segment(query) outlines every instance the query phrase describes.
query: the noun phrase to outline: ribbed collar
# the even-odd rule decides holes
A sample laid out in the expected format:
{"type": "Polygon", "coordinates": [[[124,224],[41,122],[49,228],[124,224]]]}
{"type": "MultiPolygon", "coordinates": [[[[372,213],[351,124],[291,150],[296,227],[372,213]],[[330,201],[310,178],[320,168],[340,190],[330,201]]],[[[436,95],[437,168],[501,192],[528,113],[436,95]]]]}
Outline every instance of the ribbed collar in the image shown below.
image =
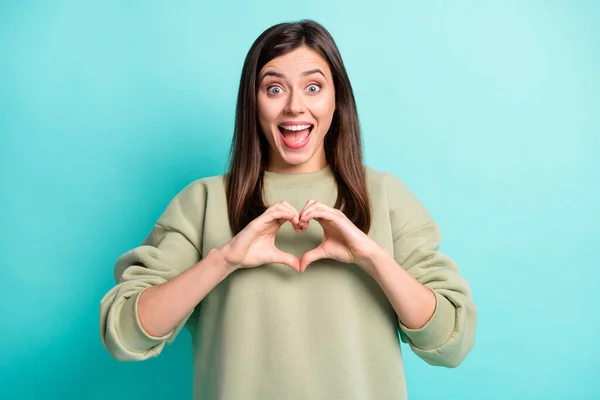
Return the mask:
{"type": "Polygon", "coordinates": [[[283,187],[288,188],[297,187],[310,186],[322,183],[332,179],[334,175],[331,168],[328,164],[326,167],[318,171],[307,173],[299,173],[295,174],[291,173],[282,173],[267,171],[264,172],[264,183],[272,187],[283,187]]]}

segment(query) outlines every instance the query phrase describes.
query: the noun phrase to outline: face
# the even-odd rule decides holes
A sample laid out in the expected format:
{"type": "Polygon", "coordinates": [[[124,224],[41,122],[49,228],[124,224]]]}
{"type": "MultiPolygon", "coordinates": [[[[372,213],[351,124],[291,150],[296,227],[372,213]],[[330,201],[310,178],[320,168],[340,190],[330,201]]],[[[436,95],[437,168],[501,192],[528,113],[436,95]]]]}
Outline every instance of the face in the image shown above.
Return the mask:
{"type": "Polygon", "coordinates": [[[335,93],[332,74],[327,62],[317,53],[311,49],[303,46],[287,54],[272,60],[261,69],[258,76],[259,83],[257,98],[259,124],[269,144],[269,171],[291,173],[305,173],[318,171],[326,166],[324,139],[329,129],[335,109],[335,93]]]}

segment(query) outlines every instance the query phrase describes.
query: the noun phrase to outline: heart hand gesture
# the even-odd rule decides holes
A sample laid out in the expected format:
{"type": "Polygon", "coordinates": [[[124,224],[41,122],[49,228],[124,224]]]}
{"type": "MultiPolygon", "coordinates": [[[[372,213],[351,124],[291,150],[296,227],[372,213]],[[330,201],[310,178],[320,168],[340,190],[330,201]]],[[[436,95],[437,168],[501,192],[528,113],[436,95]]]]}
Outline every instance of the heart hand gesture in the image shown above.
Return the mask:
{"type": "Polygon", "coordinates": [[[311,219],[315,220],[322,226],[324,234],[324,238],[321,244],[316,248],[304,254],[300,261],[300,272],[305,271],[308,265],[316,260],[328,258],[347,263],[355,263],[363,265],[369,256],[378,246],[375,242],[353,224],[342,211],[328,206],[315,200],[308,200],[306,204],[300,213],[299,226],[303,231],[307,228],[311,219]]]}
{"type": "Polygon", "coordinates": [[[251,222],[242,230],[226,245],[225,260],[232,269],[256,267],[268,263],[279,263],[287,265],[299,272],[299,260],[294,255],[280,251],[275,245],[275,237],[280,228],[286,221],[290,221],[296,230],[299,231],[298,221],[299,215],[293,206],[285,200],[272,205],[261,215],[251,222]]]}
{"type": "Polygon", "coordinates": [[[300,213],[287,201],[275,203],[268,208],[265,212],[250,223],[227,244],[225,254],[226,262],[234,269],[255,267],[269,263],[281,263],[289,266],[299,272],[304,272],[309,264],[320,259],[333,259],[346,263],[356,263],[364,267],[369,255],[378,248],[377,244],[349,220],[343,212],[315,200],[308,200],[300,213]],[[280,251],[275,245],[275,237],[279,229],[286,221],[290,221],[296,231],[301,232],[305,231],[313,218],[323,227],[323,241],[319,246],[305,253],[300,260],[291,254],[280,251]]]}

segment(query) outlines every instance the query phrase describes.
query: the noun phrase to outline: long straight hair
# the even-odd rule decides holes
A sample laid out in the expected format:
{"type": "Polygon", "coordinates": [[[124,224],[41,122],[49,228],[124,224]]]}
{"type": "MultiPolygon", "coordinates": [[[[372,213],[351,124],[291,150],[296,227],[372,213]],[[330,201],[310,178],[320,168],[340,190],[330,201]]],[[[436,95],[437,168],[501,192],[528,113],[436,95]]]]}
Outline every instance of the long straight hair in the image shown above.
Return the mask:
{"type": "Polygon", "coordinates": [[[304,45],[315,51],[328,62],[334,82],[336,109],[328,132],[323,141],[327,162],[332,170],[337,186],[337,197],[334,207],[341,210],[362,232],[368,233],[371,223],[371,205],[365,175],[361,133],[355,99],[350,81],[335,41],[327,30],[315,21],[303,20],[298,22],[277,24],[267,29],[255,40],[246,57],[243,67],[237,100],[235,123],[229,158],[229,170],[226,176],[226,193],[229,222],[233,235],[239,233],[246,225],[259,216],[267,209],[263,199],[263,182],[264,172],[268,164],[269,145],[257,121],[257,105],[258,73],[270,60],[288,53],[304,45]]]}

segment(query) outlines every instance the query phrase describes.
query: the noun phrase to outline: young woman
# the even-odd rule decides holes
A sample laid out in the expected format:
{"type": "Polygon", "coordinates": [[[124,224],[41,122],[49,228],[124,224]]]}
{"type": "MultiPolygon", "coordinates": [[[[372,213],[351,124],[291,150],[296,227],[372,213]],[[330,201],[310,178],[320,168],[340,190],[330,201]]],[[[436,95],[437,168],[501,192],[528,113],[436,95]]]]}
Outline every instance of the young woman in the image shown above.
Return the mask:
{"type": "Polygon", "coordinates": [[[331,34],[313,20],[275,25],[260,35],[251,48],[244,63],[239,92],[229,173],[200,179],[189,184],[171,201],[142,245],[123,254],[115,265],[116,284],[101,301],[101,336],[106,349],[118,360],[142,360],[157,356],[186,325],[192,336],[195,374],[194,387],[195,399],[406,399],[406,390],[399,335],[420,358],[433,365],[456,367],[473,347],[477,312],[468,284],[460,275],[456,263],[439,252],[440,230],[424,206],[396,176],[363,165],[361,137],[354,95],[342,60],[331,34]]]}

